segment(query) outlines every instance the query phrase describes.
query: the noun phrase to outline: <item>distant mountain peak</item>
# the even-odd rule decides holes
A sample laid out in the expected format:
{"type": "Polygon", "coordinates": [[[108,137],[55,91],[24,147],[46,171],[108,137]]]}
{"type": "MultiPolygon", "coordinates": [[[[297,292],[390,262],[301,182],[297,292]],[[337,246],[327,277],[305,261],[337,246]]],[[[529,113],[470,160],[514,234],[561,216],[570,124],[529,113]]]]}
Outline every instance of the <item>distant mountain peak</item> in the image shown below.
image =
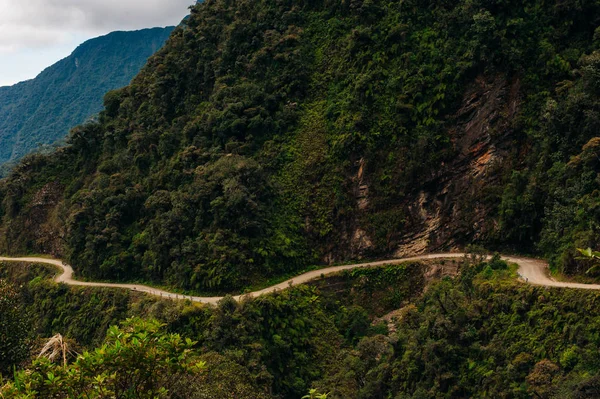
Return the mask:
{"type": "Polygon", "coordinates": [[[0,164],[15,161],[40,146],[46,146],[63,140],[71,128],[84,122],[102,109],[104,93],[127,85],[146,63],[147,59],[165,43],[174,27],[144,29],[135,31],[116,31],[87,41],[78,46],[71,55],[42,71],[36,78],[5,87],[0,87],[0,164]]]}

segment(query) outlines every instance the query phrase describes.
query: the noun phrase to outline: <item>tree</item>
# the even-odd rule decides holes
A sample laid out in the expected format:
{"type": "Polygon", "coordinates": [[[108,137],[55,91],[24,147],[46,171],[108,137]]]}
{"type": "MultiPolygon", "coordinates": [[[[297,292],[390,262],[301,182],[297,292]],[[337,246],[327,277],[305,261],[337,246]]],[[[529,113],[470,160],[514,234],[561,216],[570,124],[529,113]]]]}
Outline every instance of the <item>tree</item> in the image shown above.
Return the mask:
{"type": "Polygon", "coordinates": [[[532,371],[527,377],[527,381],[530,390],[537,398],[545,398],[550,397],[555,390],[556,377],[560,375],[560,368],[552,362],[546,359],[536,363],[532,371]]]}
{"type": "Polygon", "coordinates": [[[577,259],[586,260],[592,262],[592,266],[586,271],[586,275],[597,271],[600,266],[600,252],[594,251],[588,247],[587,249],[583,249],[577,248],[577,251],[582,255],[577,259]]]}
{"type": "Polygon", "coordinates": [[[186,377],[199,373],[204,368],[204,362],[198,361],[191,349],[195,343],[188,339],[184,340],[179,334],[169,334],[165,332],[162,325],[153,320],[148,321],[134,318],[124,322],[121,327],[114,326],[109,329],[105,343],[93,352],[85,352],[76,359],[74,363],[65,366],[56,364],[44,357],[35,360],[28,370],[16,373],[14,381],[0,389],[0,397],[7,398],[107,399],[111,398],[134,399],[181,398],[190,397],[186,391],[191,386],[181,382],[192,380],[186,377]]]}
{"type": "Polygon", "coordinates": [[[27,321],[29,318],[24,314],[25,312],[19,301],[19,296],[14,286],[0,279],[0,374],[10,373],[15,365],[26,359],[29,351],[28,341],[30,328],[27,321]]]}
{"type": "Polygon", "coordinates": [[[316,389],[312,389],[308,392],[310,393],[302,398],[303,399],[327,399],[328,395],[329,394],[320,394],[316,389]]]}

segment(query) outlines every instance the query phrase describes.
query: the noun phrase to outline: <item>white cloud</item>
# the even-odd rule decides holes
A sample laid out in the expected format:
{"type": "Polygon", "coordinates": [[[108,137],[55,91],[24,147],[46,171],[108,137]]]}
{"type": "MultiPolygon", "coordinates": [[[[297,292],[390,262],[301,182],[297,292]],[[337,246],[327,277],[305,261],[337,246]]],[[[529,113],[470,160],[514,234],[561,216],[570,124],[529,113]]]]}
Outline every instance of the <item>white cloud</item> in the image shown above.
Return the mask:
{"type": "Polygon", "coordinates": [[[86,40],[117,30],[134,30],[162,26],[177,25],[189,11],[189,7],[195,0],[0,0],[0,86],[13,84],[17,82],[35,77],[38,73],[58,60],[67,56],[80,44],[86,40]]]}
{"type": "Polygon", "coordinates": [[[130,30],[178,24],[187,13],[189,6],[194,0],[0,0],[0,50],[4,53],[24,48],[46,47],[53,44],[65,43],[74,35],[83,35],[92,37],[108,33],[115,30],[130,30]]]}

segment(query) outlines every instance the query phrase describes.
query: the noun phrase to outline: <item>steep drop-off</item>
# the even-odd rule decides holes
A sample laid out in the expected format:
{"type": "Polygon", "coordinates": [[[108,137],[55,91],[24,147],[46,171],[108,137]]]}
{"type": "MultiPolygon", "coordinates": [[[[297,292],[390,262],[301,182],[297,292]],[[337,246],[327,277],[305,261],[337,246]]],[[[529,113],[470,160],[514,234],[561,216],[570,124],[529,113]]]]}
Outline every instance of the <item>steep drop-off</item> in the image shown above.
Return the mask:
{"type": "Polygon", "coordinates": [[[574,247],[598,246],[598,108],[600,80],[600,5],[590,0],[549,5],[541,0],[498,2],[466,1],[439,3],[429,7],[418,1],[242,1],[214,0],[195,6],[191,15],[128,87],[108,93],[100,120],[74,129],[67,146],[50,155],[27,158],[0,186],[2,225],[0,251],[15,254],[47,252],[65,257],[82,276],[97,279],[153,281],[200,291],[230,292],[269,277],[298,271],[307,264],[458,248],[472,242],[524,252],[543,252],[567,273],[580,273],[589,266],[573,257],[574,247]]]}
{"type": "MultiPolygon", "coordinates": [[[[41,145],[50,145],[65,138],[71,128],[82,123],[102,110],[102,99],[106,92],[127,85],[141,69],[151,55],[161,48],[172,31],[173,27],[127,32],[116,32],[87,41],[81,45],[68,57],[49,67],[34,79],[8,87],[0,87],[0,165],[9,162],[13,163],[41,145]]],[[[2,173],[6,173],[7,166],[4,166],[2,173]]]]}

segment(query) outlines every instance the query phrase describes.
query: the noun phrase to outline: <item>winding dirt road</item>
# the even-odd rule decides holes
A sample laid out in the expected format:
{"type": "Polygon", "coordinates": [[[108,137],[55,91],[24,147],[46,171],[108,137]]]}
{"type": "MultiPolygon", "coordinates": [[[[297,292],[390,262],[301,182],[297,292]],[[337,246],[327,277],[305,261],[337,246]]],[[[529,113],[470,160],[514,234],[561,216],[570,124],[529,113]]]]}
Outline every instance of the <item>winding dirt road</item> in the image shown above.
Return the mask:
{"type": "MultiPolygon", "coordinates": [[[[98,287],[127,289],[132,291],[145,293],[171,299],[185,299],[201,303],[216,304],[223,297],[198,297],[172,293],[143,285],[129,284],[85,282],[73,279],[74,269],[60,260],[36,257],[24,257],[20,258],[0,257],[0,261],[41,263],[56,266],[63,272],[54,279],[58,283],[63,283],[74,286],[98,287]]],[[[258,296],[285,289],[292,285],[302,284],[320,277],[341,271],[356,268],[398,264],[406,262],[433,259],[463,258],[465,253],[441,253],[422,255],[405,258],[331,267],[308,272],[281,283],[262,290],[233,297],[237,300],[244,296],[258,296]]],[[[519,266],[518,272],[521,279],[529,284],[554,287],[600,290],[600,284],[588,284],[561,282],[555,281],[548,276],[548,264],[542,260],[520,257],[506,256],[502,258],[519,266]]]]}

